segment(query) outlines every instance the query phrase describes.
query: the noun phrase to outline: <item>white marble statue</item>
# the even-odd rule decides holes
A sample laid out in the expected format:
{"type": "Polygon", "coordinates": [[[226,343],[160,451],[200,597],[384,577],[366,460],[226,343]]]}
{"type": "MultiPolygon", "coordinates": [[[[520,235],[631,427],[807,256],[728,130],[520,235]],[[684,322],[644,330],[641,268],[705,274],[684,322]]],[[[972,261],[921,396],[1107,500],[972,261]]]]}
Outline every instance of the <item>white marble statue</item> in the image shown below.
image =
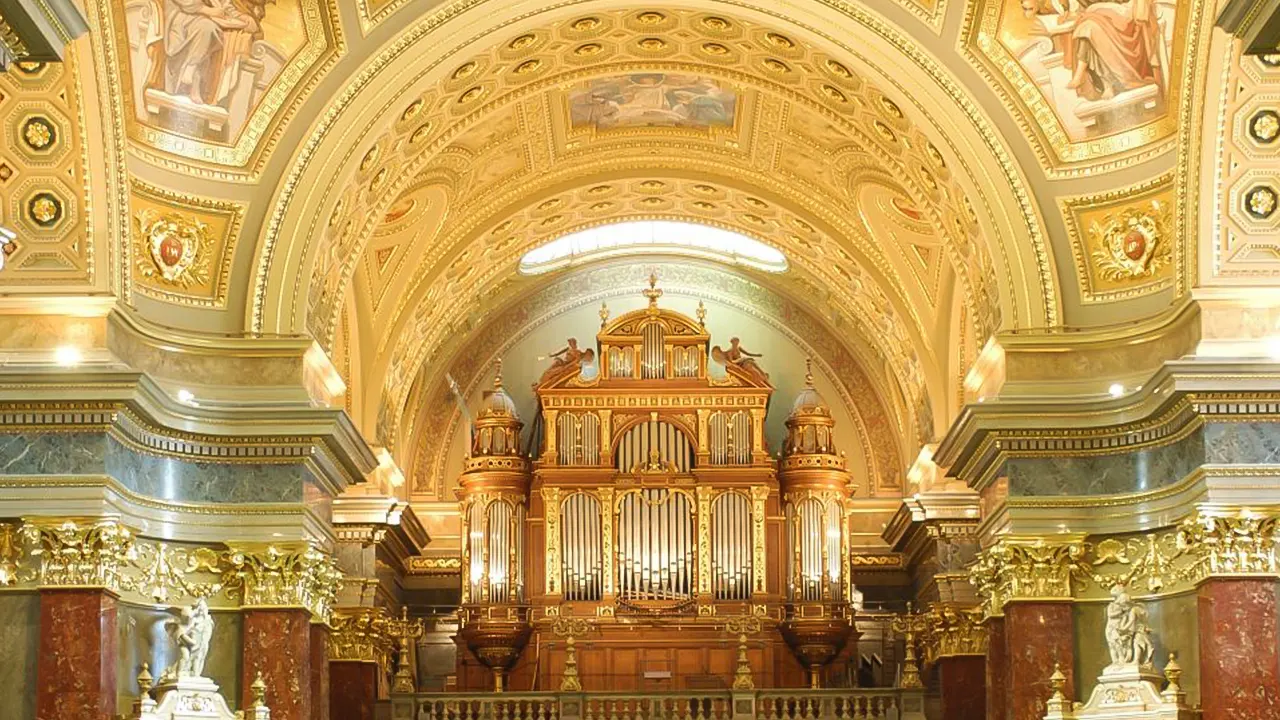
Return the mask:
{"type": "Polygon", "coordinates": [[[181,609],[178,621],[172,622],[172,630],[179,657],[167,672],[174,678],[189,677],[202,677],[210,643],[213,635],[214,623],[205,600],[201,597],[194,605],[181,609]]]}
{"type": "Polygon", "coordinates": [[[1107,607],[1107,619],[1105,634],[1110,655],[1112,668],[1131,666],[1147,667],[1151,665],[1154,654],[1154,648],[1150,638],[1150,629],[1147,625],[1147,612],[1143,606],[1132,601],[1122,585],[1116,585],[1111,588],[1112,600],[1107,607]]]}

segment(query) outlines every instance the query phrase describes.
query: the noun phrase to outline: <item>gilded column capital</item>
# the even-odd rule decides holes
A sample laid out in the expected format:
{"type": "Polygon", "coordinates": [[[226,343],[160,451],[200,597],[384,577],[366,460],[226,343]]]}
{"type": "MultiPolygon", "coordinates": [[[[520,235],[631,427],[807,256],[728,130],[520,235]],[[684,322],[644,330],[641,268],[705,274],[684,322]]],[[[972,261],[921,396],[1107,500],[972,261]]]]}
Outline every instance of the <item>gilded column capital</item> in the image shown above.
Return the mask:
{"type": "Polygon", "coordinates": [[[1059,538],[1003,538],[978,553],[977,561],[969,569],[970,581],[982,599],[986,613],[999,616],[1007,602],[1018,600],[1051,600],[1072,599],[1074,585],[1086,582],[1093,576],[1093,569],[1086,559],[1091,546],[1079,534],[1059,538]]]}
{"type": "Polygon", "coordinates": [[[1233,514],[1202,513],[1183,522],[1179,529],[1174,549],[1190,552],[1195,557],[1188,569],[1194,581],[1211,576],[1260,575],[1276,576],[1280,569],[1276,553],[1277,533],[1280,529],[1280,515],[1240,511],[1233,514]]]}
{"type": "Polygon", "coordinates": [[[118,593],[128,585],[126,572],[137,556],[134,531],[115,518],[33,518],[24,521],[21,531],[32,546],[30,554],[37,561],[34,570],[37,585],[45,587],[101,587],[118,593]]]}
{"type": "Polygon", "coordinates": [[[334,608],[329,621],[331,632],[328,647],[328,656],[330,661],[349,661],[375,663],[385,670],[389,667],[390,656],[396,645],[396,639],[391,634],[391,621],[384,608],[352,607],[353,608],[334,608]]]}
{"type": "Polygon", "coordinates": [[[985,655],[988,647],[988,636],[983,622],[983,611],[979,608],[964,608],[945,605],[937,605],[924,615],[924,629],[921,635],[925,665],[930,665],[945,657],[973,655],[985,655]]]}
{"type": "Polygon", "coordinates": [[[240,595],[242,606],[296,607],[308,609],[315,618],[323,621],[328,619],[343,575],[331,555],[308,543],[231,546],[226,556],[225,584],[229,592],[240,595]]]}

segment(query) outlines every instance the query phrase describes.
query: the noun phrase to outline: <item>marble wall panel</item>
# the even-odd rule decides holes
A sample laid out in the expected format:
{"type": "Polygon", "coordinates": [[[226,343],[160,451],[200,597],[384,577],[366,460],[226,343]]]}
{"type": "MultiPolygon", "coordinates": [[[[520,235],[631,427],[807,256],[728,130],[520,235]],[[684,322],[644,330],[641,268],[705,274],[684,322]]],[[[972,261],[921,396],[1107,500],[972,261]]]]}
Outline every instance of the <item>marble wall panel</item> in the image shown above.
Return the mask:
{"type": "Polygon", "coordinates": [[[35,592],[23,593],[0,593],[0,697],[5,698],[6,717],[15,720],[35,720],[35,693],[40,630],[40,609],[39,596],[35,592]]]}
{"type": "Polygon", "coordinates": [[[35,689],[35,715],[40,720],[61,720],[65,718],[82,718],[86,720],[109,720],[116,712],[117,622],[117,602],[112,595],[100,589],[44,589],[40,594],[40,632],[35,689]]]}
{"type": "Polygon", "coordinates": [[[992,720],[1008,720],[1008,662],[1007,641],[1003,617],[991,617],[985,623],[988,635],[988,650],[985,673],[986,693],[986,709],[988,718],[992,720]]]}
{"type": "Polygon", "coordinates": [[[378,665],[371,663],[341,661],[330,663],[330,719],[335,720],[374,720],[377,695],[377,681],[378,665]]]}
{"type": "MultiPolygon", "coordinates": [[[[117,666],[117,712],[124,713],[130,710],[139,692],[136,679],[143,661],[149,664],[151,674],[156,678],[176,660],[176,650],[170,634],[168,622],[176,618],[176,611],[158,607],[121,604],[119,611],[119,660],[117,666]]],[[[205,666],[205,675],[219,685],[221,692],[231,706],[236,708],[240,695],[242,618],[239,612],[213,609],[214,632],[205,666]]]]}
{"type": "Polygon", "coordinates": [[[1004,632],[1007,651],[1007,709],[1009,720],[1042,720],[1047,710],[1047,701],[1052,694],[1049,679],[1057,663],[1067,677],[1067,693],[1074,697],[1074,622],[1072,604],[1065,602],[1019,602],[1008,603],[1005,607],[1004,632]]]}
{"type": "Polygon", "coordinates": [[[1264,464],[1280,463],[1280,423],[1241,422],[1237,423],[1212,423],[1204,427],[1205,461],[1211,463],[1264,464]]]}
{"type": "Polygon", "coordinates": [[[246,707],[251,700],[249,687],[257,673],[261,671],[266,687],[266,701],[271,711],[272,720],[312,720],[311,643],[310,613],[302,609],[252,609],[243,611],[243,655],[241,695],[242,707],[246,707]]]}
{"type": "Polygon", "coordinates": [[[1029,458],[1014,458],[1006,461],[1009,495],[1020,496],[1096,495],[1140,492],[1170,485],[1184,478],[1205,461],[1205,441],[1202,431],[1198,430],[1180,441],[1169,445],[1116,454],[1073,457],[1029,458]]]}
{"type": "Polygon", "coordinates": [[[947,720],[986,720],[985,673],[986,662],[984,656],[954,656],[940,659],[937,664],[938,686],[941,697],[941,716],[947,720]]]}
{"type": "Polygon", "coordinates": [[[224,464],[188,461],[135,452],[112,439],[107,442],[106,468],[108,473],[137,493],[162,500],[192,502],[246,503],[254,502],[295,503],[303,501],[305,483],[311,478],[309,473],[301,464],[224,464]]]}
{"type": "Polygon", "coordinates": [[[99,433],[73,433],[30,433],[0,434],[0,475],[61,475],[102,474],[106,437],[99,433]]]}
{"type": "MultiPolygon", "coordinates": [[[[1183,671],[1181,684],[1188,694],[1188,702],[1194,705],[1200,701],[1198,614],[1195,593],[1184,593],[1178,595],[1145,602],[1155,651],[1155,665],[1162,670],[1167,661],[1170,650],[1176,652],[1183,671]]],[[[1110,660],[1105,638],[1106,602],[1077,603],[1075,608],[1076,684],[1079,693],[1074,700],[1086,701],[1097,682],[1097,678],[1110,660]]]]}
{"type": "MultiPolygon", "coordinates": [[[[330,698],[332,681],[328,656],[329,630],[324,624],[312,623],[310,631],[311,635],[310,642],[311,698],[312,720],[330,720],[330,698]]],[[[346,720],[345,716],[339,715],[336,720],[346,720]]]]}
{"type": "Polygon", "coordinates": [[[1280,720],[1280,632],[1277,615],[1277,582],[1271,579],[1237,578],[1211,578],[1200,586],[1197,594],[1200,634],[1200,686],[1204,720],[1280,720]]]}

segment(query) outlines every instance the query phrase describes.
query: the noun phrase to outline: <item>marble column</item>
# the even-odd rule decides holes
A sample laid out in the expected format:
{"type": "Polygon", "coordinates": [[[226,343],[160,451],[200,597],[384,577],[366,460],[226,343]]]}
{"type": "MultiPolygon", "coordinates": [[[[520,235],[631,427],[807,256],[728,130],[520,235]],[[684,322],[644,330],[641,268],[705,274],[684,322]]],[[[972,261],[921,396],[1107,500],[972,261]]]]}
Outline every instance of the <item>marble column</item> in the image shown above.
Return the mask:
{"type": "Polygon", "coordinates": [[[36,720],[110,720],[116,716],[116,669],[118,642],[116,597],[105,589],[43,589],[40,593],[40,636],[36,689],[36,720]]]}
{"type": "Polygon", "coordinates": [[[330,717],[336,720],[374,720],[374,707],[377,700],[377,679],[378,667],[377,663],[358,661],[332,661],[330,665],[330,717]]]}
{"type": "MultiPolygon", "coordinates": [[[[310,647],[311,697],[312,719],[317,720],[330,720],[330,709],[331,677],[328,656],[329,630],[326,625],[314,622],[311,626],[310,647]]],[[[345,716],[338,715],[339,720],[345,716]]]]}
{"type": "Polygon", "coordinates": [[[1209,578],[1198,587],[1198,606],[1200,657],[1200,689],[1204,720],[1224,720],[1242,718],[1253,720],[1280,720],[1280,640],[1277,628],[1277,583],[1274,579],[1254,578],[1209,578]]]}
{"type": "Polygon", "coordinates": [[[1046,712],[1046,703],[1052,693],[1049,679],[1053,672],[1055,663],[1059,664],[1067,679],[1066,695],[1074,698],[1074,626],[1071,602],[1016,601],[1007,603],[1004,608],[1004,634],[1007,669],[1006,676],[1007,716],[1009,720],[1042,720],[1046,712]]]}
{"type": "Polygon", "coordinates": [[[942,717],[948,720],[986,720],[986,689],[985,684],[986,662],[984,657],[979,655],[956,655],[937,659],[939,691],[941,697],[942,717]]]}
{"type": "Polygon", "coordinates": [[[988,635],[988,647],[985,670],[985,683],[986,709],[991,720],[1008,720],[1007,685],[1008,662],[1004,625],[1005,621],[1003,616],[996,616],[986,619],[985,625],[988,635]]]}
{"type": "Polygon", "coordinates": [[[301,608],[259,609],[244,609],[243,616],[242,707],[247,707],[251,700],[250,687],[257,673],[261,672],[266,685],[266,702],[271,712],[272,720],[312,720],[313,678],[311,668],[312,657],[311,644],[312,637],[311,612],[301,608]]]}

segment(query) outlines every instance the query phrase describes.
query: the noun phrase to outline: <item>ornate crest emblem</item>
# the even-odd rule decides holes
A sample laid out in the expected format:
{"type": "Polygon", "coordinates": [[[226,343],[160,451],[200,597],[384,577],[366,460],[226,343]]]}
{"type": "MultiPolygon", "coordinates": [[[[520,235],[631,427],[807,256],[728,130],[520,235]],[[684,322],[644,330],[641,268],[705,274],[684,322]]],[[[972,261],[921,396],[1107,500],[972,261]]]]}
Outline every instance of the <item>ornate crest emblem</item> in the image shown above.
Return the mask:
{"type": "Polygon", "coordinates": [[[1151,277],[1169,261],[1172,250],[1164,235],[1168,219],[1168,207],[1163,203],[1154,200],[1149,206],[1129,207],[1092,225],[1090,231],[1098,245],[1092,254],[1102,278],[1113,281],[1151,277]]]}
{"type": "Polygon", "coordinates": [[[178,213],[161,213],[151,209],[143,209],[134,216],[137,244],[137,261],[141,275],[183,288],[207,283],[209,279],[208,247],[213,242],[209,227],[198,219],[178,213]]]}

